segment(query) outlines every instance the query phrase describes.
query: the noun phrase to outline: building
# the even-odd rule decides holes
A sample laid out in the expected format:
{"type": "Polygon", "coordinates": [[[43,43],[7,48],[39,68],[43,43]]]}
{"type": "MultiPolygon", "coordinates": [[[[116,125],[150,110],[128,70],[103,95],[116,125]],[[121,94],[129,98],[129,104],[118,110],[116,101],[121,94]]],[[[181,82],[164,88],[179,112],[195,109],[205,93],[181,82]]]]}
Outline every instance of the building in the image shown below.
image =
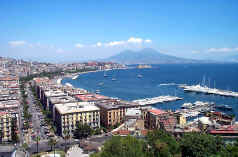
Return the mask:
{"type": "Polygon", "coordinates": [[[173,131],[178,121],[177,122],[177,117],[172,112],[168,112],[158,109],[152,109],[148,110],[145,116],[143,116],[145,119],[145,128],[150,129],[163,129],[167,131],[173,131]]]}
{"type": "Polygon", "coordinates": [[[12,132],[12,127],[14,121],[15,125],[16,127],[17,125],[17,117],[16,117],[13,115],[6,112],[0,112],[0,141],[11,141],[12,134],[11,130],[12,132]]]}
{"type": "Polygon", "coordinates": [[[110,127],[116,124],[121,123],[125,120],[125,114],[127,110],[131,108],[136,108],[140,106],[136,103],[124,101],[119,100],[115,99],[110,99],[112,100],[107,100],[95,103],[100,108],[101,124],[102,125],[105,127],[110,127]]]}
{"type": "Polygon", "coordinates": [[[88,102],[77,102],[75,103],[56,104],[55,107],[55,119],[54,119],[57,129],[57,133],[62,136],[65,130],[70,132],[70,134],[73,134],[74,129],[75,130],[78,123],[86,124],[94,128],[100,127],[100,109],[94,105],[88,102]]]}

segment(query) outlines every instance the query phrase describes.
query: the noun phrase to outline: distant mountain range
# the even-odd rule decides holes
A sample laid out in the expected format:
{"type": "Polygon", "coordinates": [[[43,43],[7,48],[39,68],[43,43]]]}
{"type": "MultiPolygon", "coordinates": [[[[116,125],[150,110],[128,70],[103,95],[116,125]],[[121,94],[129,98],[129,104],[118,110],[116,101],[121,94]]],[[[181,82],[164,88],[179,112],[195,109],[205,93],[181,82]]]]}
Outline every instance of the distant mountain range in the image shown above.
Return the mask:
{"type": "Polygon", "coordinates": [[[153,49],[149,48],[146,48],[139,51],[126,50],[114,56],[104,59],[104,61],[110,61],[119,63],[124,64],[173,64],[192,63],[207,63],[211,61],[203,61],[190,59],[186,59],[168,55],[161,53],[153,49]]]}

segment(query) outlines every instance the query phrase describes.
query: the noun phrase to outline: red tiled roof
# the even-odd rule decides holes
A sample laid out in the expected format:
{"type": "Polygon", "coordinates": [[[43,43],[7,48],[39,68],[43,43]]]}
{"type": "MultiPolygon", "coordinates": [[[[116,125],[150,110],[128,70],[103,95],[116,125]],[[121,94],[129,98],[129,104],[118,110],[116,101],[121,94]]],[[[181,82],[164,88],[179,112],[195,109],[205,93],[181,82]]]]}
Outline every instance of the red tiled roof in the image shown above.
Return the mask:
{"type": "Polygon", "coordinates": [[[114,135],[118,135],[116,134],[123,135],[129,135],[130,133],[130,131],[126,130],[121,130],[113,132],[114,135]]]}
{"type": "Polygon", "coordinates": [[[121,135],[129,135],[130,133],[130,131],[126,130],[120,130],[117,132],[121,135]]]}
{"type": "Polygon", "coordinates": [[[238,134],[238,130],[211,130],[210,133],[213,134],[238,134]]]}
{"type": "Polygon", "coordinates": [[[158,109],[152,109],[148,111],[154,114],[158,115],[166,113],[165,111],[158,109]]]}
{"type": "Polygon", "coordinates": [[[141,130],[141,134],[144,136],[146,136],[147,135],[149,131],[147,130],[141,130]]]}

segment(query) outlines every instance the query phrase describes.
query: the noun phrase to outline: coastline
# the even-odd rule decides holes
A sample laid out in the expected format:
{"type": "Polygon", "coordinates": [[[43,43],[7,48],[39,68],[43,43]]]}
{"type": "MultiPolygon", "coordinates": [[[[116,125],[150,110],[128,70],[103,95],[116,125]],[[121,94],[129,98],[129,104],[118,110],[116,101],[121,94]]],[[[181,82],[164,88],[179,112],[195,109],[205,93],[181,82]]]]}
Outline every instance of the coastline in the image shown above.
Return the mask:
{"type": "MultiPolygon", "coordinates": [[[[105,71],[118,70],[122,70],[133,69],[131,68],[127,68],[129,67],[125,68],[121,68],[113,69],[97,70],[91,71],[81,72],[75,73],[68,75],[63,76],[57,79],[57,84],[62,85],[62,80],[65,78],[69,78],[74,79],[72,78],[76,77],[76,80],[79,76],[80,75],[90,73],[101,72],[105,71]],[[78,75],[75,75],[76,74],[78,75]]],[[[69,85],[75,88],[77,88],[72,85],[73,84],[67,83],[69,85]]]]}

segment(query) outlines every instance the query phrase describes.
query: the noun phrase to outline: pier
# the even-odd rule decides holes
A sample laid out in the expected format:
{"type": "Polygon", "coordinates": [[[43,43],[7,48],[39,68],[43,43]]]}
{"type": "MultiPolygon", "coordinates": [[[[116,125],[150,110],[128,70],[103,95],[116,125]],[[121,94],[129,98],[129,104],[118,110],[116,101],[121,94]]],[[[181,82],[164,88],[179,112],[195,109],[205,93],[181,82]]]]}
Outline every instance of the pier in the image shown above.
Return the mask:
{"type": "Polygon", "coordinates": [[[193,92],[200,93],[211,94],[223,96],[230,97],[234,97],[238,98],[238,92],[235,92],[226,90],[222,90],[214,88],[210,88],[206,86],[196,85],[190,85],[192,86],[186,85],[180,85],[179,87],[184,89],[185,92],[193,92]]]}
{"type": "Polygon", "coordinates": [[[193,103],[185,103],[180,107],[182,108],[176,111],[180,113],[185,117],[188,118],[195,117],[201,114],[205,113],[209,111],[213,111],[215,106],[215,103],[213,102],[207,102],[197,101],[193,103]]]}
{"type": "Polygon", "coordinates": [[[151,105],[159,103],[169,102],[174,101],[181,100],[183,99],[175,96],[157,96],[159,97],[148,98],[136,100],[132,101],[135,102],[142,106],[149,105],[151,105]]]}

